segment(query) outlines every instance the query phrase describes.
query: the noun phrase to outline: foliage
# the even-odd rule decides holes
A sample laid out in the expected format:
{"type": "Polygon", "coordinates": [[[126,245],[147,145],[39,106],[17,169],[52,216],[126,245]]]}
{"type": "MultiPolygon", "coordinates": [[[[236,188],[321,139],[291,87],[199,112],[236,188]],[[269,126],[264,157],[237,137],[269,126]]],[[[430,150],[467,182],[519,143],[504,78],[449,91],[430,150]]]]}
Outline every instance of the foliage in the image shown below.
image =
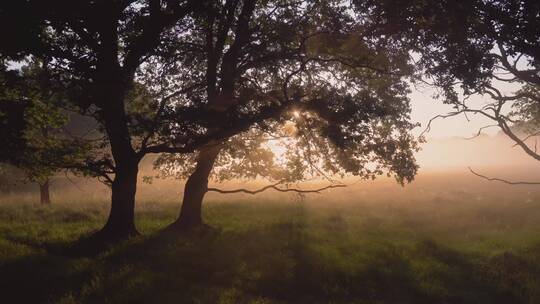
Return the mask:
{"type": "Polygon", "coordinates": [[[20,71],[4,71],[5,76],[17,78],[16,85],[2,86],[1,98],[3,103],[2,120],[6,127],[4,131],[11,134],[3,139],[10,148],[2,159],[2,161],[12,164],[23,170],[28,180],[42,184],[51,177],[56,171],[71,168],[87,153],[88,146],[82,142],[74,140],[63,130],[68,122],[68,114],[60,108],[58,103],[59,93],[55,92],[50,82],[49,76],[41,63],[36,61],[31,61],[26,65],[21,67],[20,71]],[[13,111],[13,109],[18,107],[19,111],[13,111]],[[7,73],[16,74],[11,76],[7,73]]]}
{"type": "Polygon", "coordinates": [[[525,130],[527,134],[533,134],[537,131],[540,126],[540,86],[528,84],[523,86],[516,94],[523,96],[523,97],[516,100],[512,105],[513,112],[509,116],[516,119],[520,122],[525,125],[525,130]]]}
{"type": "Polygon", "coordinates": [[[463,114],[469,117],[477,115],[488,119],[493,123],[478,129],[477,137],[487,127],[497,127],[531,157],[540,161],[540,156],[528,141],[534,139],[538,134],[537,126],[540,79],[540,56],[538,45],[540,38],[540,23],[538,18],[540,7],[539,1],[514,0],[440,1],[436,3],[422,1],[408,0],[395,5],[392,1],[372,2],[368,6],[384,15],[389,27],[402,26],[407,29],[404,37],[411,45],[418,58],[418,70],[422,81],[435,86],[443,92],[445,102],[453,105],[455,111],[436,117],[449,117],[463,114]],[[482,95],[492,100],[486,104],[473,104],[468,99],[474,95],[482,95]],[[515,92],[506,92],[508,86],[512,87],[515,92]]]}
{"type": "MultiPolygon", "coordinates": [[[[402,39],[387,32],[378,14],[372,15],[353,4],[341,1],[226,1],[222,3],[183,1],[179,2],[143,1],[112,4],[90,1],[73,5],[60,0],[44,5],[36,0],[0,9],[2,15],[24,15],[33,21],[15,20],[23,42],[19,47],[3,47],[2,55],[14,59],[29,55],[45,59],[50,76],[60,84],[58,89],[66,94],[65,105],[77,112],[92,116],[100,125],[102,150],[84,164],[112,184],[119,163],[130,163],[148,153],[192,153],[214,141],[227,141],[230,147],[220,153],[220,179],[243,176],[250,178],[262,175],[271,179],[304,180],[316,175],[354,175],[371,178],[384,173],[394,174],[399,182],[411,181],[417,169],[413,156],[417,146],[409,131],[415,126],[409,122],[408,86],[405,81],[412,71],[408,50],[402,39]],[[241,140],[253,136],[280,136],[282,125],[293,122],[297,128],[282,167],[267,171],[271,151],[263,148],[263,141],[240,144],[241,140]],[[260,165],[246,159],[248,153],[237,154],[240,149],[248,149],[255,153],[248,158],[262,157],[260,165]],[[290,120],[293,111],[302,113],[302,119],[290,120]],[[105,19],[110,20],[107,26],[97,26],[105,19]],[[241,165],[251,166],[240,170],[241,165]]],[[[180,155],[165,158],[180,160],[193,157],[180,155]]]]}
{"type": "MultiPolygon", "coordinates": [[[[163,69],[167,83],[172,82],[167,74],[181,84],[172,104],[165,106],[164,115],[175,122],[161,131],[159,136],[173,137],[174,147],[162,147],[161,151],[194,152],[190,147],[197,147],[210,140],[224,142],[225,146],[217,159],[215,176],[219,180],[242,177],[247,178],[263,177],[275,180],[300,181],[315,177],[353,175],[369,178],[385,173],[394,174],[399,182],[411,181],[417,169],[413,155],[417,147],[414,139],[409,132],[415,125],[409,122],[410,105],[406,96],[409,91],[405,79],[412,72],[407,51],[398,39],[382,39],[377,19],[353,11],[349,4],[338,1],[297,3],[292,1],[284,3],[244,1],[243,6],[232,1],[219,4],[211,4],[186,30],[193,35],[182,35],[180,41],[163,50],[183,55],[173,57],[175,62],[161,62],[157,59],[155,64],[172,70],[163,69]],[[265,141],[285,137],[282,144],[289,151],[272,160],[272,153],[265,141]],[[285,129],[292,126],[296,131],[288,134],[285,129]],[[249,23],[245,24],[243,18],[249,19],[249,23]]],[[[156,164],[167,175],[187,176],[192,169],[195,156],[185,155],[164,155],[156,164]],[[180,165],[179,172],[170,172],[180,165]]],[[[158,142],[155,151],[160,151],[158,142]]]]}

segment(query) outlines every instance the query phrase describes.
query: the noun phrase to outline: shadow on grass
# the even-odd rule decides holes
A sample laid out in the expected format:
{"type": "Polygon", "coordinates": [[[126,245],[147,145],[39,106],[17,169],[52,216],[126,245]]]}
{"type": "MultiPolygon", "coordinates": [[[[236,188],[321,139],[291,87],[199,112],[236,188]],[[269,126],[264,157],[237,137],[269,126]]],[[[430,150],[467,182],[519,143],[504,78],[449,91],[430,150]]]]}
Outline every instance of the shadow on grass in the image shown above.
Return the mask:
{"type": "MultiPolygon", "coordinates": [[[[300,219],[283,221],[240,231],[207,231],[181,235],[168,231],[134,239],[91,255],[79,255],[89,244],[79,243],[61,251],[45,249],[0,265],[0,286],[4,287],[3,298],[22,303],[58,302],[63,303],[212,303],[493,303],[533,303],[530,290],[516,286],[516,282],[535,282],[540,272],[537,267],[524,259],[509,253],[486,260],[478,260],[430,241],[419,242],[411,248],[382,243],[375,243],[363,249],[351,244],[340,244],[333,239],[326,240],[300,219]]],[[[348,230],[337,216],[328,218],[328,226],[348,230]]]]}

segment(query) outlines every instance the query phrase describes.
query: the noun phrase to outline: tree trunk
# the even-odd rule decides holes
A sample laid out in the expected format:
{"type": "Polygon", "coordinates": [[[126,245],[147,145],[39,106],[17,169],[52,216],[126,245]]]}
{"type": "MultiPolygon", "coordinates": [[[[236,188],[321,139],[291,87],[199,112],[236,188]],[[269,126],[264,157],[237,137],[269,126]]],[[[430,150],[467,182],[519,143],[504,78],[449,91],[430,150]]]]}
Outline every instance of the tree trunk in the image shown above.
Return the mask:
{"type": "Polygon", "coordinates": [[[215,145],[208,146],[200,150],[195,171],[189,177],[185,185],[183,200],[180,214],[178,218],[170,227],[175,228],[187,230],[203,225],[202,214],[202,203],[208,187],[208,179],[221,148],[221,144],[213,144],[215,145]]]}
{"type": "Polygon", "coordinates": [[[110,213],[106,225],[93,236],[106,241],[118,241],[138,234],[135,225],[134,218],[135,198],[137,183],[138,166],[141,156],[136,153],[132,146],[129,125],[129,121],[125,105],[125,99],[133,84],[135,69],[124,69],[119,62],[119,42],[118,33],[119,23],[114,13],[110,14],[105,12],[102,23],[98,28],[100,39],[100,48],[98,55],[95,76],[95,103],[100,109],[99,113],[104,125],[109,142],[112,156],[114,160],[114,179],[111,186],[112,193],[110,213]]]}
{"type": "Polygon", "coordinates": [[[40,190],[40,203],[43,205],[47,205],[51,204],[49,187],[50,185],[50,180],[48,179],[47,178],[44,182],[39,184],[40,190]]]}
{"type": "Polygon", "coordinates": [[[103,103],[102,113],[106,132],[108,137],[115,166],[115,175],[111,187],[112,194],[111,199],[111,210],[106,225],[94,236],[107,241],[115,241],[125,239],[139,234],[135,226],[134,217],[135,199],[137,183],[138,166],[140,158],[134,150],[131,143],[131,137],[128,126],[128,121],[124,103],[124,98],[128,91],[131,80],[115,74],[114,68],[109,74],[118,76],[113,77],[106,74],[99,90],[107,102],[103,103]]]}
{"type": "MultiPolygon", "coordinates": [[[[103,228],[97,235],[106,240],[114,241],[128,238],[139,234],[135,227],[134,216],[135,201],[138,171],[138,166],[140,159],[132,148],[122,103],[121,115],[110,117],[106,117],[105,123],[115,164],[115,175],[111,187],[111,210],[106,224],[103,228]]],[[[110,113],[116,113],[109,109],[110,113]]]]}
{"type": "Polygon", "coordinates": [[[109,216],[106,224],[98,234],[107,240],[114,240],[125,239],[139,234],[135,227],[134,218],[135,200],[137,183],[138,167],[138,161],[133,161],[125,165],[116,167],[116,174],[112,184],[111,208],[109,216]]]}

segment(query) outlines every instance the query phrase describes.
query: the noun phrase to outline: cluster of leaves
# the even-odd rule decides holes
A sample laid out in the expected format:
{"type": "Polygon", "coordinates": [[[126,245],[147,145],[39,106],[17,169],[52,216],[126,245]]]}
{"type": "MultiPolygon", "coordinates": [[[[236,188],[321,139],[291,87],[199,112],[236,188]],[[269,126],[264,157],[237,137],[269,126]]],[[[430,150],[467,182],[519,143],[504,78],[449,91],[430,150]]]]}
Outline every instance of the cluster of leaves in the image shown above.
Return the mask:
{"type": "MultiPolygon", "coordinates": [[[[240,7],[233,10],[225,4],[212,4],[202,18],[196,20],[188,30],[193,35],[186,35],[174,45],[177,55],[173,63],[163,63],[183,86],[163,112],[167,121],[173,121],[160,134],[172,139],[175,144],[186,146],[207,135],[226,142],[216,162],[214,175],[217,179],[265,177],[274,180],[299,181],[315,177],[354,175],[369,178],[391,171],[400,182],[412,180],[418,168],[412,155],[418,146],[409,131],[416,126],[409,122],[410,105],[407,96],[409,90],[405,79],[413,73],[408,51],[402,40],[381,36],[379,18],[355,12],[349,4],[341,1],[303,2],[258,2],[252,12],[248,37],[236,55],[240,61],[233,75],[227,75],[229,50],[233,49],[238,41],[231,25],[224,29],[224,25],[239,18],[240,7]],[[214,97],[225,92],[221,86],[228,81],[234,81],[233,99],[226,107],[226,111],[208,111],[208,105],[214,97]],[[268,145],[268,141],[283,137],[284,154],[276,156],[268,145]],[[284,127],[293,124],[296,132],[285,132],[284,127]]],[[[185,178],[193,170],[196,159],[195,154],[163,155],[155,164],[164,174],[185,178]]],[[[174,83],[170,75],[161,78],[174,83]]]]}
{"type": "Polygon", "coordinates": [[[487,127],[497,127],[527,154],[536,160],[540,160],[540,156],[532,145],[527,141],[537,137],[539,133],[540,71],[540,5],[539,1],[521,0],[440,1],[435,4],[424,1],[407,0],[391,8],[394,4],[387,0],[383,6],[389,25],[403,25],[419,34],[409,41],[418,47],[413,48],[420,58],[418,67],[420,72],[444,93],[444,101],[454,106],[454,111],[437,117],[447,117],[464,114],[469,116],[476,115],[489,119],[492,123],[479,129],[477,136],[487,127]],[[469,97],[476,94],[483,95],[491,100],[484,104],[476,104],[468,102],[469,97]],[[509,87],[513,88],[514,92],[507,92],[509,87]]]}
{"type": "Polygon", "coordinates": [[[42,183],[49,179],[55,172],[68,168],[75,169],[88,150],[88,145],[81,141],[70,138],[64,129],[68,123],[69,119],[68,113],[60,107],[57,101],[60,97],[51,84],[49,76],[43,67],[43,63],[35,61],[29,61],[19,69],[11,70],[4,69],[1,77],[4,82],[0,90],[1,102],[0,121],[6,134],[2,137],[3,149],[1,161],[12,164],[24,171],[27,179],[34,182],[42,183]]]}
{"type": "Polygon", "coordinates": [[[19,50],[6,48],[1,51],[13,58],[31,54],[49,59],[46,64],[53,78],[61,84],[63,106],[92,117],[98,124],[97,148],[84,164],[111,182],[119,161],[126,156],[139,159],[147,153],[171,153],[161,157],[156,164],[167,175],[187,176],[193,168],[197,158],[192,154],[206,144],[217,141],[224,144],[216,163],[214,175],[219,179],[264,177],[274,180],[301,181],[315,176],[352,175],[370,178],[386,173],[394,174],[399,182],[411,181],[418,168],[412,155],[418,146],[409,131],[416,126],[409,122],[410,107],[406,79],[414,72],[409,51],[412,43],[401,34],[403,27],[389,27],[386,16],[391,9],[370,1],[200,1],[126,1],[113,4],[101,1],[85,1],[76,5],[66,0],[57,0],[45,5],[37,1],[22,2],[14,8],[0,7],[0,13],[25,14],[34,21],[14,21],[25,40],[19,50]],[[288,149],[280,156],[273,155],[267,139],[287,137],[283,144],[288,149]],[[127,142],[121,153],[113,157],[112,141],[127,142]],[[286,132],[283,128],[292,124],[296,132],[286,132]]]}
{"type": "Polygon", "coordinates": [[[516,131],[527,134],[531,134],[536,137],[540,126],[540,86],[536,86],[531,84],[526,84],[515,94],[522,96],[512,103],[512,110],[508,115],[515,120],[514,127],[516,131]]]}

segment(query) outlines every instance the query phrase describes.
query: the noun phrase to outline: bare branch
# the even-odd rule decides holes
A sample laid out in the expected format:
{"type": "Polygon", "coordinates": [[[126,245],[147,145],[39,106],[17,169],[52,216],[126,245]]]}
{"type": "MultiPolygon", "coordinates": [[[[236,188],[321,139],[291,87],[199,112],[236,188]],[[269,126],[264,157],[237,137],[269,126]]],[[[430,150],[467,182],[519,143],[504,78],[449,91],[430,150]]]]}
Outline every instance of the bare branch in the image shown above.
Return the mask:
{"type": "Polygon", "coordinates": [[[509,181],[504,179],[489,177],[478,173],[473,170],[469,167],[468,168],[469,170],[472,174],[482,178],[489,181],[496,181],[512,185],[540,185],[540,182],[536,182],[518,181],[509,181]]]}
{"type": "Polygon", "coordinates": [[[501,120],[499,112],[501,108],[497,109],[490,107],[486,107],[482,110],[478,109],[471,109],[467,107],[464,103],[459,104],[460,108],[459,107],[456,111],[445,114],[440,114],[433,117],[429,120],[427,125],[425,129],[420,133],[419,138],[430,132],[433,121],[440,119],[444,119],[462,114],[464,114],[467,120],[469,121],[469,118],[465,115],[468,113],[479,114],[499,123],[499,120],[501,120]],[[488,113],[485,111],[490,109],[496,113],[493,115],[488,113]]]}
{"type": "Polygon", "coordinates": [[[516,77],[508,78],[504,78],[500,77],[493,73],[491,76],[496,79],[503,82],[515,82],[519,79],[516,77]]]}
{"type": "MultiPolygon", "coordinates": [[[[536,132],[528,135],[524,138],[520,140],[523,142],[525,142],[529,140],[529,139],[537,136],[540,135],[540,131],[538,132],[536,132]]],[[[516,143],[511,147],[515,147],[519,145],[516,143]]]]}
{"type": "Polygon", "coordinates": [[[452,112],[445,114],[440,114],[433,117],[429,120],[427,125],[425,129],[420,133],[419,137],[421,137],[425,135],[423,134],[429,133],[431,129],[431,125],[435,120],[440,119],[438,118],[445,119],[451,117],[456,116],[462,113],[461,111],[456,111],[458,112],[452,112]]]}
{"type": "Polygon", "coordinates": [[[483,130],[489,128],[493,127],[497,127],[500,125],[496,124],[491,124],[493,125],[489,125],[479,128],[478,132],[472,136],[463,138],[466,140],[471,140],[480,136],[481,135],[483,130]]]}
{"type": "Polygon", "coordinates": [[[513,132],[504,119],[499,118],[497,121],[502,131],[520,147],[525,152],[530,156],[539,161],[540,161],[540,156],[536,151],[532,149],[513,132]]]}
{"type": "Polygon", "coordinates": [[[320,194],[321,191],[327,190],[332,188],[336,188],[347,187],[343,184],[334,184],[323,187],[322,188],[306,190],[294,188],[278,188],[278,186],[284,182],[279,180],[279,182],[266,186],[256,190],[249,190],[244,188],[231,190],[224,190],[216,188],[208,188],[207,191],[217,192],[224,194],[243,193],[250,194],[254,195],[270,189],[274,189],[275,191],[284,192],[309,193],[316,193],[320,194]]]}

